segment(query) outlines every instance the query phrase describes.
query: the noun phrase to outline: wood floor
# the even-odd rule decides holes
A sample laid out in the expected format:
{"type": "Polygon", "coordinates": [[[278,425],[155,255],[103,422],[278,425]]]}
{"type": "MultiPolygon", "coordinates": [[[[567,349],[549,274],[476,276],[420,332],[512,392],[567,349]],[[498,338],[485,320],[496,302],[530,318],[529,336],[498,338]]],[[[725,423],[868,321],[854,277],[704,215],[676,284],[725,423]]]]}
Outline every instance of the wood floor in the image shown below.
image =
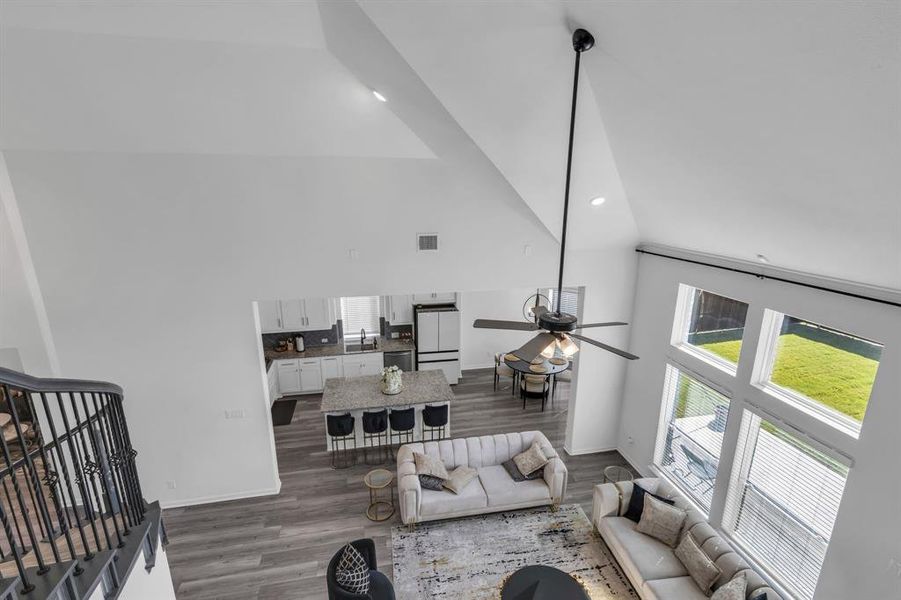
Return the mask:
{"type": "MultiPolygon", "coordinates": [[[[252,600],[326,598],[325,569],[333,553],[349,540],[366,537],[375,539],[380,569],[391,577],[390,529],[400,523],[398,514],[383,523],[373,523],[364,516],[369,497],[361,478],[371,467],[361,464],[345,470],[332,470],[324,445],[324,423],[318,411],[320,396],[301,396],[291,424],[275,428],[279,468],[282,484],[280,495],[168,510],[163,513],[169,536],[168,556],[178,599],[252,600]]],[[[589,515],[593,486],[601,481],[603,467],[615,464],[629,466],[617,452],[568,457],[563,450],[569,386],[561,381],[554,404],[541,413],[540,401],[532,400],[523,411],[521,400],[511,397],[510,388],[496,392],[492,390],[493,370],[466,371],[462,380],[454,389],[456,400],[450,407],[453,438],[537,429],[542,430],[564,459],[569,471],[567,503],[579,503],[589,515]]]]}

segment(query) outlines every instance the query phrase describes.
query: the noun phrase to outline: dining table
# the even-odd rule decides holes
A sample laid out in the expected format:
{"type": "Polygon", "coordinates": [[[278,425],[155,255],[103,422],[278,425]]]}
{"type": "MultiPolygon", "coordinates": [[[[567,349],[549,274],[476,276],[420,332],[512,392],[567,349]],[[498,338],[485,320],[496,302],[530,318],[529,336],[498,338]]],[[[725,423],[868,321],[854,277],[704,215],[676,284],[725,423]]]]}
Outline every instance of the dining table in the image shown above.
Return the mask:
{"type": "MultiPolygon", "coordinates": [[[[506,353],[503,357],[504,363],[518,374],[532,375],[549,377],[554,377],[558,374],[570,368],[571,364],[569,360],[559,357],[540,357],[544,360],[538,363],[524,360],[516,355],[514,351],[506,353]],[[563,360],[563,364],[554,364],[558,360],[563,360]]],[[[553,399],[553,386],[552,388],[551,396],[553,399]]]]}

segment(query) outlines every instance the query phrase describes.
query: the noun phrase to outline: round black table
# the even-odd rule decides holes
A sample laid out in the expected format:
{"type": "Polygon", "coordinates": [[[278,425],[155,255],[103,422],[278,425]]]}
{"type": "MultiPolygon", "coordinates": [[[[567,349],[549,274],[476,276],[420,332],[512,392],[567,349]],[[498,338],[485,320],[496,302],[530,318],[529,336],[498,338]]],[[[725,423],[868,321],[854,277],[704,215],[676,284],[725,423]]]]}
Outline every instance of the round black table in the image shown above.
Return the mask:
{"type": "Polygon", "coordinates": [[[542,565],[531,565],[520,569],[511,575],[504,584],[501,593],[501,600],[590,600],[589,595],[582,585],[568,574],[555,568],[542,565]]]}

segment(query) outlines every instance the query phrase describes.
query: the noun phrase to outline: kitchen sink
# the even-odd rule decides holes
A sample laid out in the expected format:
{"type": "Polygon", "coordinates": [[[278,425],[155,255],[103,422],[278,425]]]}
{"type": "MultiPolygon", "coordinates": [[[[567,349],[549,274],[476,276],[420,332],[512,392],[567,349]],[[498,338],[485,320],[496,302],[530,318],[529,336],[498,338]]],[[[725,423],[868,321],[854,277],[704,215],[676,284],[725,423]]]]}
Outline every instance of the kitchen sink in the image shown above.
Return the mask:
{"type": "Polygon", "coordinates": [[[376,347],[374,343],[367,343],[365,344],[345,344],[344,349],[346,353],[354,353],[371,352],[376,350],[376,347]]]}

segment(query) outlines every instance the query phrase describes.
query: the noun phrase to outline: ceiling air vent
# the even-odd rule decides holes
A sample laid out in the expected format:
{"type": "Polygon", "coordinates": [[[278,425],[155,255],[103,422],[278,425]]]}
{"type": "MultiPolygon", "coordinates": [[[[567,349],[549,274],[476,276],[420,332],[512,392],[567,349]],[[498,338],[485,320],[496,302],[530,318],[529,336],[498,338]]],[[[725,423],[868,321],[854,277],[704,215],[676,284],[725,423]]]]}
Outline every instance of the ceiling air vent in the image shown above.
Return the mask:
{"type": "Polygon", "coordinates": [[[419,252],[438,252],[438,233],[422,233],[417,235],[417,247],[419,252]]]}

